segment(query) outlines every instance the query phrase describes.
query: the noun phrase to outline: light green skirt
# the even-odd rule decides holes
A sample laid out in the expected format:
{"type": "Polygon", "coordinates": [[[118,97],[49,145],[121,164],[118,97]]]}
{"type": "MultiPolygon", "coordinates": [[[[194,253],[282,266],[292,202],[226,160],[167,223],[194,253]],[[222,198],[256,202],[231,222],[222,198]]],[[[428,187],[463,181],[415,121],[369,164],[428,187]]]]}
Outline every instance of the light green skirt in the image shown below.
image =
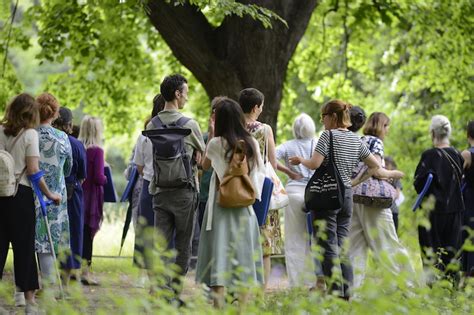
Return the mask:
{"type": "MultiPolygon", "coordinates": [[[[250,286],[261,285],[263,282],[263,263],[262,252],[258,222],[252,207],[244,208],[223,208],[215,203],[213,211],[212,226],[212,230],[206,231],[204,223],[200,235],[196,275],[196,281],[207,284],[209,286],[250,286]]],[[[208,212],[208,207],[206,207],[203,222],[207,222],[208,212]]]]}

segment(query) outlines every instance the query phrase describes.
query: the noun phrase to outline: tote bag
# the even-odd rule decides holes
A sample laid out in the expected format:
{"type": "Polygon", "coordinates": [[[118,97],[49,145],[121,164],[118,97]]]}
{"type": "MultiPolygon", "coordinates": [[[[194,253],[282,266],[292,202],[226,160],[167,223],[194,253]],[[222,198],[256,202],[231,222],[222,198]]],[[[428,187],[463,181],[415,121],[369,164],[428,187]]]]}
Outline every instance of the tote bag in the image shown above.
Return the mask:
{"type": "Polygon", "coordinates": [[[326,165],[321,165],[315,172],[309,181],[305,189],[305,211],[307,212],[311,211],[332,210],[340,209],[343,205],[345,188],[337,168],[334,161],[333,136],[331,131],[329,131],[329,136],[330,140],[328,161],[327,161],[326,165]]]}
{"type": "MultiPolygon", "coordinates": [[[[394,186],[385,180],[378,179],[374,177],[371,177],[361,183],[353,187],[353,202],[371,207],[385,209],[390,208],[394,200],[396,194],[396,190],[394,186]]],[[[354,171],[353,174],[358,174],[354,177],[356,182],[365,174],[368,168],[363,162],[360,162],[358,166],[354,171]]],[[[372,139],[369,143],[369,151],[373,151],[376,140],[372,139]]]]}

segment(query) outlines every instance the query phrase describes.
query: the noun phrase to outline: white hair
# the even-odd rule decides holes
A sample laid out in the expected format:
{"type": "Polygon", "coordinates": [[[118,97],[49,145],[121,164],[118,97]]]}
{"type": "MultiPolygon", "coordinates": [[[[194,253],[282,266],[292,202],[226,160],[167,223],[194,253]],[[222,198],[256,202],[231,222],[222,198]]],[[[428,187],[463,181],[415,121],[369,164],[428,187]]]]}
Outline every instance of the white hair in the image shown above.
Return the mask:
{"type": "Polygon", "coordinates": [[[102,124],[101,119],[93,116],[85,115],[81,123],[80,132],[78,138],[84,145],[87,148],[91,147],[96,146],[102,147],[103,143],[102,142],[103,128],[102,124]]]}
{"type": "Polygon", "coordinates": [[[436,143],[448,143],[449,145],[449,136],[450,138],[452,128],[449,120],[446,116],[440,115],[436,115],[432,117],[430,128],[430,133],[432,134],[433,140],[436,143]]]}
{"type": "Polygon", "coordinates": [[[316,128],[315,124],[313,120],[310,116],[305,113],[301,113],[303,114],[298,115],[294,121],[293,126],[293,134],[294,138],[299,139],[303,139],[312,138],[315,136],[316,128]]]}

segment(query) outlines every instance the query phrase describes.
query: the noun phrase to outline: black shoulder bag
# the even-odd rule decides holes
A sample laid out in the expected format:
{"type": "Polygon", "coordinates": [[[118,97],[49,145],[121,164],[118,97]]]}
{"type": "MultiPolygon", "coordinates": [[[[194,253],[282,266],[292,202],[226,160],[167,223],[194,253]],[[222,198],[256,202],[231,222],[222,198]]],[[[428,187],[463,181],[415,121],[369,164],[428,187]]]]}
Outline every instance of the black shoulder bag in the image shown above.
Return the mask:
{"type": "Polygon", "coordinates": [[[321,165],[315,172],[307,184],[305,191],[305,211],[308,212],[312,210],[316,211],[327,210],[334,210],[339,209],[343,206],[345,188],[334,160],[333,137],[332,132],[329,131],[330,140],[328,161],[327,161],[326,165],[321,165]]]}

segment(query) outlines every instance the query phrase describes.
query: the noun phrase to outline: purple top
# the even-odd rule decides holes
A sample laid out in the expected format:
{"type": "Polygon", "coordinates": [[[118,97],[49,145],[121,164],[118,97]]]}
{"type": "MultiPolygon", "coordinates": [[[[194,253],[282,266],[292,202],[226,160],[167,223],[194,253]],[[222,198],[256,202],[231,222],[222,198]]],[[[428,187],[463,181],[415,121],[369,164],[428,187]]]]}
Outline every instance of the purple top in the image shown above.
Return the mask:
{"type": "Polygon", "coordinates": [[[93,237],[99,229],[103,215],[104,191],[104,186],[107,181],[106,177],[104,174],[104,152],[102,148],[98,147],[91,147],[86,150],[87,162],[87,175],[85,180],[82,185],[84,194],[84,223],[88,225],[92,232],[93,237]]]}

